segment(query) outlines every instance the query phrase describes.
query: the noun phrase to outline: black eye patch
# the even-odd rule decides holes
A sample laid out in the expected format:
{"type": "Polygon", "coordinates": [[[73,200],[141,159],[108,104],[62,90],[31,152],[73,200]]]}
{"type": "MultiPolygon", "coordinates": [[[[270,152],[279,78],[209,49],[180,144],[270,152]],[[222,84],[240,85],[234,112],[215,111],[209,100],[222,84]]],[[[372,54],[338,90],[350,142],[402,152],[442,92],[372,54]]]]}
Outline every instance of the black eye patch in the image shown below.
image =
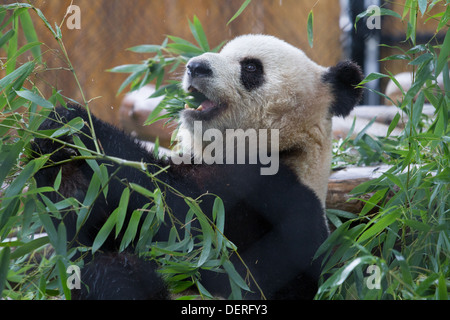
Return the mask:
{"type": "Polygon", "coordinates": [[[240,80],[244,87],[249,91],[251,91],[261,86],[265,82],[264,75],[264,70],[262,62],[259,59],[247,58],[240,62],[241,68],[241,75],[240,80]]]}

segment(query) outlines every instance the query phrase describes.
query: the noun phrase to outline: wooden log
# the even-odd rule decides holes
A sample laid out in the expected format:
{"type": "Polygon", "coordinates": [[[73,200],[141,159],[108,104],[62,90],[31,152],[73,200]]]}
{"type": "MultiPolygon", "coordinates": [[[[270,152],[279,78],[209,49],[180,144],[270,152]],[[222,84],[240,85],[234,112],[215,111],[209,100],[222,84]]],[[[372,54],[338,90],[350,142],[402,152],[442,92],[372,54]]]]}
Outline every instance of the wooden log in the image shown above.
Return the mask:
{"type": "MultiPolygon", "coordinates": [[[[379,165],[381,166],[363,167],[350,167],[335,172],[330,176],[328,186],[328,192],[326,202],[326,207],[329,209],[336,209],[354,213],[359,213],[365,204],[362,200],[352,199],[351,191],[356,187],[362,183],[379,177],[382,173],[387,171],[391,167],[386,165],[379,165]]],[[[369,199],[372,194],[367,194],[363,199],[369,199]]]]}

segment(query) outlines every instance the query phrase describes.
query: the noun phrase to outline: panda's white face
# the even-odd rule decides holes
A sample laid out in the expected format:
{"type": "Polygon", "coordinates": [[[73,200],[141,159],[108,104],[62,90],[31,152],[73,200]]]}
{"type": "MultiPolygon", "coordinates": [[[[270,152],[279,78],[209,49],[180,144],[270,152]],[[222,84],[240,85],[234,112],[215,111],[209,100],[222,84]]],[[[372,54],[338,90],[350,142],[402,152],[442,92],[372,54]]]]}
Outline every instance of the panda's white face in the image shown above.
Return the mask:
{"type": "Polygon", "coordinates": [[[180,132],[193,134],[193,121],[202,121],[204,131],[211,128],[225,132],[225,129],[280,129],[280,147],[292,148],[294,136],[300,137],[296,132],[316,123],[311,117],[319,119],[329,118],[329,108],[332,98],[331,90],[322,80],[322,76],[326,70],[312,61],[300,50],[275,37],[263,35],[245,35],[237,38],[228,43],[220,53],[207,53],[192,59],[188,62],[183,81],[183,89],[189,92],[198,92],[204,95],[204,101],[199,109],[187,109],[182,112],[180,132]]]}
{"type": "Polygon", "coordinates": [[[277,129],[279,134],[278,151],[283,154],[283,161],[295,169],[299,178],[313,189],[324,203],[331,158],[331,115],[347,115],[358,101],[363,91],[354,87],[362,80],[359,67],[351,62],[342,62],[331,68],[325,68],[313,62],[300,50],[275,37],[264,35],[245,35],[234,39],[225,46],[220,53],[207,53],[192,59],[188,62],[182,84],[185,91],[201,96],[203,101],[198,109],[187,109],[181,112],[178,137],[183,149],[193,151],[194,156],[200,155],[205,145],[202,141],[202,132],[195,131],[194,122],[201,121],[203,132],[210,129],[216,129],[225,135],[227,129],[277,129]]]}

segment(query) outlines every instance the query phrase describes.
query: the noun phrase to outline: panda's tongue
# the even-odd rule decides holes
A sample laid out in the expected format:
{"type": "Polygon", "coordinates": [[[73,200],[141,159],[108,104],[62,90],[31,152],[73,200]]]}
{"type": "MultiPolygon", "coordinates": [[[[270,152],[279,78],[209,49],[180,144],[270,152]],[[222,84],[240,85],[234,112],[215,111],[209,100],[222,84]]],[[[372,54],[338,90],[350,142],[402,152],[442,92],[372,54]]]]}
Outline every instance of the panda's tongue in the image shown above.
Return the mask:
{"type": "Polygon", "coordinates": [[[201,105],[196,109],[199,111],[205,111],[215,107],[215,103],[210,100],[206,100],[204,101],[203,101],[201,105]]]}

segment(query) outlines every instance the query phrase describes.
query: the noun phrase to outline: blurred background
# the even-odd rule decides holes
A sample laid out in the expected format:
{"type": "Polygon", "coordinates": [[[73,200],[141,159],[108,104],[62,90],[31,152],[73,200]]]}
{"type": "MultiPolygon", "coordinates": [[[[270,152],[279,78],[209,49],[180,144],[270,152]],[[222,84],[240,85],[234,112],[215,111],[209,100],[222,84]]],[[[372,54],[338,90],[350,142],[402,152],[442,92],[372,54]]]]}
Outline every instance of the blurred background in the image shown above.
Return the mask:
{"type": "MultiPolygon", "coordinates": [[[[403,9],[401,4],[385,3],[381,0],[253,0],[240,16],[227,26],[229,20],[243,4],[242,0],[74,0],[30,0],[32,4],[41,9],[51,25],[60,24],[71,4],[79,6],[81,20],[80,29],[68,29],[66,23],[62,24],[63,41],[88,99],[94,114],[106,121],[120,126],[120,116],[119,108],[126,92],[117,96],[117,90],[128,74],[109,73],[105,71],[118,65],[138,63],[148,58],[148,54],[136,54],[125,49],[142,44],[161,44],[168,34],[194,41],[188,26],[188,19],[192,21],[195,14],[202,23],[212,48],[238,35],[249,33],[262,33],[274,35],[304,50],[308,56],[321,65],[330,66],[343,59],[352,59],[362,66],[366,75],[372,72],[383,72],[387,69],[394,74],[408,71],[407,64],[397,61],[378,62],[383,57],[400,53],[388,47],[379,47],[380,43],[402,47],[402,41],[405,37],[406,23],[397,18],[387,16],[381,17],[381,28],[369,30],[364,19],[359,20],[356,32],[354,26],[355,17],[371,4],[382,5],[401,14],[403,9]],[[310,48],[307,37],[307,17],[312,9],[314,13],[314,47],[310,48]]],[[[60,68],[64,64],[58,52],[58,45],[44,25],[32,13],[39,40],[47,45],[41,48],[48,68],[53,70],[45,73],[43,81],[61,90],[63,95],[81,101],[80,95],[70,72],[60,68]]],[[[417,43],[427,42],[437,27],[432,21],[421,27],[417,43]]],[[[367,105],[383,104],[378,95],[367,93],[362,104],[367,105]]],[[[383,92],[387,83],[375,82],[370,85],[383,92]]],[[[17,1],[1,0],[4,4],[17,1]]],[[[181,70],[177,77],[182,76],[181,70]]]]}

